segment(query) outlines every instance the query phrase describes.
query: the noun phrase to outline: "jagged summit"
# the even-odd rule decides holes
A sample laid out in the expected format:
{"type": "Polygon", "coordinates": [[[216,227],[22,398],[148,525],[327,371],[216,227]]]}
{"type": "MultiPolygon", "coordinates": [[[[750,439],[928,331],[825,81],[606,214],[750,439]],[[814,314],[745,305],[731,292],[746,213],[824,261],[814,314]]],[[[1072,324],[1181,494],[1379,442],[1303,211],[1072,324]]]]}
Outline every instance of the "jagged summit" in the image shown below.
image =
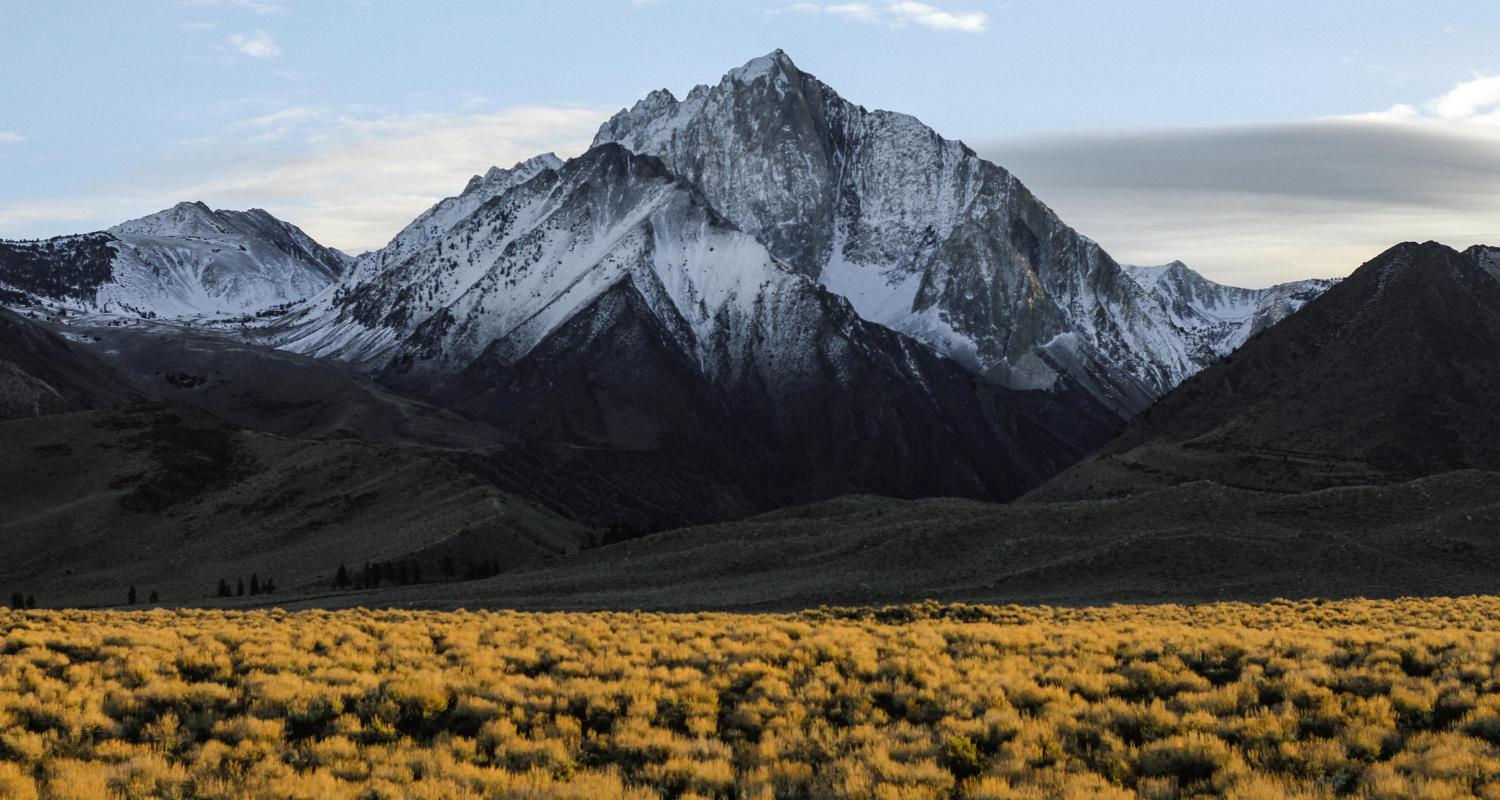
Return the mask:
{"type": "Polygon", "coordinates": [[[1160,301],[1092,241],[1067,226],[1008,172],[908,115],[856,106],[777,51],[728,72],[717,84],[697,86],[680,102],[658,91],[602,124],[594,143],[618,142],[632,150],[660,156],[672,171],[695,184],[717,211],[767,244],[775,256],[849,300],[864,318],[905,332],[995,382],[1016,388],[1082,391],[1127,416],[1224,353],[1178,331],[1160,301]]]}
{"type": "Polygon", "coordinates": [[[724,80],[736,81],[749,83],[766,76],[774,76],[779,73],[790,77],[794,74],[798,74],[797,68],[790,57],[782,49],[778,48],[767,54],[750,60],[740,67],[732,70],[724,76],[724,80]]]}
{"type": "Polygon", "coordinates": [[[563,162],[553,152],[547,152],[516,163],[506,170],[492,165],[483,175],[474,175],[464,189],[464,194],[483,190],[487,187],[515,180],[524,180],[545,169],[559,169],[563,162]]]}

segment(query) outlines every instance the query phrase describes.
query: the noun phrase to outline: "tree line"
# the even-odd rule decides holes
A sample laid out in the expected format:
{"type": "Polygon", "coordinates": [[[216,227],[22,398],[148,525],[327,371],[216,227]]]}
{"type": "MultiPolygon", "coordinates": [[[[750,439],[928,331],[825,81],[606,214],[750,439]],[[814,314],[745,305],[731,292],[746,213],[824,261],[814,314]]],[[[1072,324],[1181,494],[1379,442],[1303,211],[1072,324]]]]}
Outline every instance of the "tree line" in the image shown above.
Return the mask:
{"type": "MultiPolygon", "coordinates": [[[[331,588],[361,590],[378,588],[383,585],[402,586],[425,582],[421,562],[414,558],[379,562],[366,562],[357,574],[344,564],[339,564],[331,588]]],[[[440,568],[443,581],[463,580],[468,581],[491,577],[501,572],[499,558],[468,560],[461,565],[454,557],[443,557],[440,568]]]]}
{"type": "MultiPolygon", "coordinates": [[[[247,586],[244,577],[239,577],[232,588],[227,578],[221,578],[218,585],[216,596],[220,598],[237,597],[245,596],[247,592],[247,586]]],[[[251,597],[276,592],[276,586],[273,578],[267,578],[263,581],[259,578],[258,574],[252,573],[249,580],[248,593],[251,597]]]]}

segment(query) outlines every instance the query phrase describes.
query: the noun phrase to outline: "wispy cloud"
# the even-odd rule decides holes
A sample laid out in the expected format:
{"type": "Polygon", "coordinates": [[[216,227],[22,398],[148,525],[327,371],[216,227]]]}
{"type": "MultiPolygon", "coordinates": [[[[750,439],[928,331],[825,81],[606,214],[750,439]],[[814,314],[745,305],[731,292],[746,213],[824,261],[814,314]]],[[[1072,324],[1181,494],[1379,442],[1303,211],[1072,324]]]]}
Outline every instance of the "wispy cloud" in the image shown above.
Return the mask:
{"type": "Polygon", "coordinates": [[[236,9],[258,14],[273,14],[286,12],[284,3],[273,0],[180,0],[181,5],[193,7],[222,8],[236,9]]]}
{"type": "Polygon", "coordinates": [[[217,138],[187,143],[171,162],[159,164],[128,185],[98,187],[85,197],[24,199],[0,203],[0,231],[6,236],[39,236],[97,228],[155,211],[182,200],[202,200],[220,208],[262,207],[304,228],[319,241],[354,252],[378,247],[438,199],[461,191],[468,178],[492,165],[507,166],[542,152],[553,151],[564,157],[582,153],[610,110],[569,107],[517,107],[482,113],[353,114],[332,108],[299,105],[238,120],[217,138]]]}
{"type": "Polygon", "coordinates": [[[282,50],[267,31],[258,28],[253,34],[237,33],[231,34],[228,38],[227,43],[230,49],[241,54],[258,59],[266,59],[273,58],[281,54],[282,50]]]}
{"type": "Polygon", "coordinates": [[[1012,170],[1071,223],[1098,240],[1123,262],[1158,263],[1179,258],[1219,279],[1251,285],[1316,275],[1342,275],[1397,241],[1434,239],[1457,246],[1500,240],[1500,78],[1479,75],[1430,100],[1395,105],[1383,111],[1285,123],[1048,135],[979,145],[980,152],[1012,170]]]}
{"type": "Polygon", "coordinates": [[[857,22],[899,28],[915,25],[935,30],[980,33],[988,28],[988,15],[982,11],[951,11],[913,0],[892,0],[878,3],[862,2],[828,3],[800,2],[787,6],[786,10],[798,13],[826,15],[857,22]]]}
{"type": "Polygon", "coordinates": [[[12,131],[0,131],[0,145],[11,144],[18,144],[27,141],[25,137],[12,131]]]}

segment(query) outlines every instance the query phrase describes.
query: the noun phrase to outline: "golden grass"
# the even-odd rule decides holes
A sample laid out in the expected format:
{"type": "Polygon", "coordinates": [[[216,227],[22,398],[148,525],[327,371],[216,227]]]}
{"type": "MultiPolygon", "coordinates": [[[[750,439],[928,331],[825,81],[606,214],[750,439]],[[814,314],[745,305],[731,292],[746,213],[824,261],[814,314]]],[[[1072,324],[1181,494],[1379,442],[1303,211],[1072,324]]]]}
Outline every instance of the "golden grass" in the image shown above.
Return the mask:
{"type": "Polygon", "coordinates": [[[0,798],[1186,798],[1500,798],[1500,597],[1452,599],[1112,607],[1087,609],[918,605],[883,609],[824,609],[791,615],[346,612],[0,612],[0,798]]]}

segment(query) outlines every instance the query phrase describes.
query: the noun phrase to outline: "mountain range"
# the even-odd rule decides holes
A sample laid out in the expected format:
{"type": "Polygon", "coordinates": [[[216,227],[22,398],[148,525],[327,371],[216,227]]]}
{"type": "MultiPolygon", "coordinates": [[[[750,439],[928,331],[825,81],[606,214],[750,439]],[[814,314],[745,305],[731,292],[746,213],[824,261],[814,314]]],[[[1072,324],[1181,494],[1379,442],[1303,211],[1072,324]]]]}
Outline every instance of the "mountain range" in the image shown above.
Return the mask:
{"type": "MultiPolygon", "coordinates": [[[[47,572],[73,596],[95,601],[103,573],[162,582],[163,570],[131,555],[178,548],[173,592],[190,592],[226,564],[282,563],[283,586],[317,587],[340,561],[482,557],[564,586],[621,556],[669,577],[685,570],[695,536],[720,560],[769,529],[796,539],[829,529],[806,574],[870,575],[861,525],[887,514],[912,549],[957,525],[963,537],[1004,528],[1049,554],[1019,558],[1000,589],[949,588],[992,598],[1086,597],[1086,588],[1056,589],[1067,570],[1103,575],[1118,589],[1146,572],[1186,527],[1205,524],[1193,504],[1229,509],[1192,544],[1204,565],[1245,538],[1334,526],[1364,498],[1405,497],[1396,486],[1457,470],[1500,470],[1500,445],[1484,433],[1494,408],[1500,249],[1401,244],[1340,281],[1306,280],[1253,290],[1220,285],[1181,264],[1126,266],[1065,224],[1010,173],[906,115],[856,106],[776,50],[678,98],[660,89],[604,123],[587,151],[567,160],[550,153],[482,173],[422,214],[381,249],[350,258],[263,211],[215,211],[191,202],[93,234],[0,244],[0,358],[0,440],[11,454],[8,479],[45,474],[40,491],[0,502],[11,539],[0,581],[47,572]],[[1346,491],[1283,531],[1256,522],[1277,510],[1276,493],[1346,491]],[[961,505],[901,506],[866,496],[1023,502],[995,514],[961,505]],[[57,577],[66,559],[46,548],[58,542],[99,552],[90,569],[57,577]],[[667,528],[632,555],[616,543],[667,528]],[[770,511],[774,526],[730,522],[770,511]],[[846,497],[804,512],[778,509],[846,497]]],[[[716,605],[859,597],[845,581],[824,594],[727,595],[716,605]]],[[[1426,529],[1420,514],[1388,532],[1391,549],[1426,529]]],[[[923,563],[903,585],[941,585],[941,568],[923,563]]],[[[774,572],[770,548],[743,550],[746,567],[774,572]]],[[[1489,480],[1482,474],[1435,485],[1457,492],[1489,480]]],[[[1302,574],[1282,564],[1283,585],[1302,574]]]]}

